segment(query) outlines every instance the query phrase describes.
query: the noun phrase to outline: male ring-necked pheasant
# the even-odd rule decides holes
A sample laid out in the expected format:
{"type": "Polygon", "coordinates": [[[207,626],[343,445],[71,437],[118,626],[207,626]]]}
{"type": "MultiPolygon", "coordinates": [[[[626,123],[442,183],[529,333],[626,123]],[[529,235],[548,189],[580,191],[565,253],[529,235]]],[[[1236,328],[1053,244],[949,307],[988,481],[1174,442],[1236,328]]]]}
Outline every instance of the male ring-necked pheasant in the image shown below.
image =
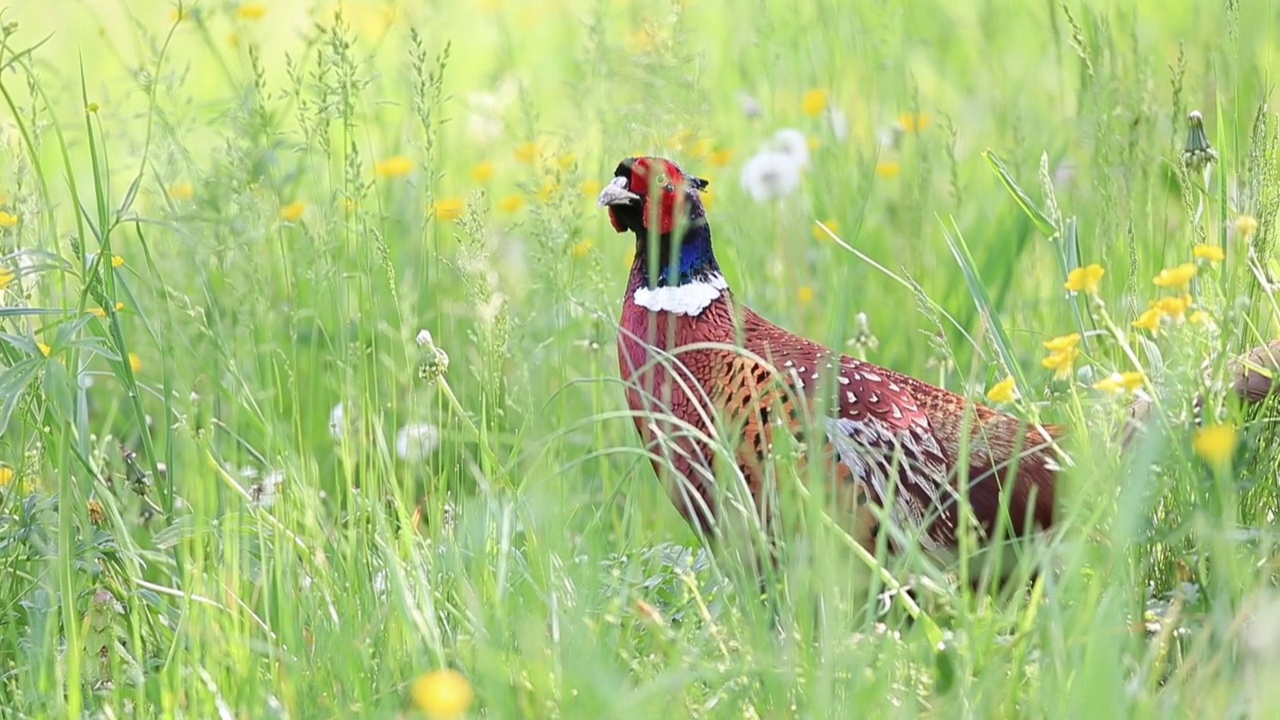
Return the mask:
{"type": "Polygon", "coordinates": [[[983,532],[990,534],[1005,515],[1005,532],[1020,535],[1050,526],[1054,517],[1057,428],[1033,426],[916,379],[838,353],[789,332],[736,303],[717,264],[700,194],[707,184],[661,158],[627,158],[598,198],[618,232],[636,234],[635,257],[626,291],[620,325],[619,362],[637,428],[677,508],[700,532],[714,532],[719,515],[712,437],[730,427],[738,464],[759,510],[766,506],[766,465],[776,433],[788,432],[805,444],[809,464],[820,458],[831,481],[826,490],[854,517],[857,540],[872,549],[878,528],[871,503],[929,553],[947,556],[956,545],[963,494],[983,532]]]}

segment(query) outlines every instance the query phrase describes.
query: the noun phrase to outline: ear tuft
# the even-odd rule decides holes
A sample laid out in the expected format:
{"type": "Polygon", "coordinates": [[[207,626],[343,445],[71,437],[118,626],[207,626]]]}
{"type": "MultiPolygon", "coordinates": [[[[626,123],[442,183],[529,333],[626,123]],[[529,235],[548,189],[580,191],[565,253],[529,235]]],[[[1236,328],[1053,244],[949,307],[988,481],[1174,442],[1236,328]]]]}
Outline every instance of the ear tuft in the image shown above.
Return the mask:
{"type": "Polygon", "coordinates": [[[700,177],[692,176],[686,176],[688,181],[694,189],[701,190],[706,189],[709,185],[709,181],[700,177]]]}

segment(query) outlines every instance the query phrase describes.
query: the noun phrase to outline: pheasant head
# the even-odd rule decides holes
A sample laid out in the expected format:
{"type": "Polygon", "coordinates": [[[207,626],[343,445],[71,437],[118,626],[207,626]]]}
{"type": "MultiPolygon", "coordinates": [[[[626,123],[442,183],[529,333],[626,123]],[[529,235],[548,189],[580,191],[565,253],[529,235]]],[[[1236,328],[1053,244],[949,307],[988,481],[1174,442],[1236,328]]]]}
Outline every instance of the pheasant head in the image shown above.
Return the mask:
{"type": "Polygon", "coordinates": [[[633,232],[636,244],[629,291],[634,293],[636,303],[651,310],[671,312],[682,315],[697,315],[728,288],[712,251],[711,233],[699,193],[708,185],[706,180],[686,174],[673,162],[662,158],[641,157],[625,159],[618,165],[613,178],[600,194],[599,205],[608,208],[611,223],[619,233],[633,232]]]}

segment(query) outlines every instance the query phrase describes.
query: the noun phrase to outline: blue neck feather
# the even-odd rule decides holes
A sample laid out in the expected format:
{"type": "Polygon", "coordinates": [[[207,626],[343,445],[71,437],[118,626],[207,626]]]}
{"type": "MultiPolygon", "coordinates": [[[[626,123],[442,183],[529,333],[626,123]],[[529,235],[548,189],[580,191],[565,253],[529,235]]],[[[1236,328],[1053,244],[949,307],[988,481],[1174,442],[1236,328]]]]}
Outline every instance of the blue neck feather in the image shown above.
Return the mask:
{"type": "Polygon", "coordinates": [[[641,274],[649,287],[669,287],[682,285],[705,278],[720,271],[712,249],[710,227],[704,218],[698,218],[685,232],[679,243],[679,259],[673,266],[671,256],[677,242],[670,234],[662,236],[658,241],[658,274],[656,282],[649,282],[648,240],[644,233],[637,233],[637,245],[635,270],[641,274]]]}

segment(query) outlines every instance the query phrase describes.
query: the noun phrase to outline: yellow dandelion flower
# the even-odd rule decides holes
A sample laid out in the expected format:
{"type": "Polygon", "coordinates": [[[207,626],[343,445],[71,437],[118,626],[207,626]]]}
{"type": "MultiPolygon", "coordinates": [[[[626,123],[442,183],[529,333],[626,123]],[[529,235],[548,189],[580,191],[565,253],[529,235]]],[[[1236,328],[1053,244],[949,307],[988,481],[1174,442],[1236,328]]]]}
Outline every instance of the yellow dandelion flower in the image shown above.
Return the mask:
{"type": "Polygon", "coordinates": [[[1002,404],[1012,403],[1017,398],[1017,391],[1014,377],[1009,376],[993,385],[987,393],[987,398],[992,402],[1002,404]]]}
{"type": "Polygon", "coordinates": [[[541,151],[540,145],[535,142],[528,142],[517,147],[514,153],[515,158],[522,163],[531,164],[537,161],[541,151]]]}
{"type": "Polygon", "coordinates": [[[602,190],[602,185],[599,181],[592,179],[582,182],[581,189],[583,194],[589,198],[594,199],[599,195],[602,190]]]}
{"type": "Polygon", "coordinates": [[[1201,428],[1196,431],[1192,440],[1192,448],[1195,454],[1207,463],[1216,467],[1226,466],[1230,462],[1238,443],[1238,431],[1233,425],[1213,425],[1201,428]]]}
{"type": "Polygon", "coordinates": [[[1141,372],[1131,371],[1124,372],[1114,372],[1105,378],[1093,384],[1093,388],[1100,391],[1113,394],[1119,394],[1125,392],[1133,392],[1143,385],[1145,377],[1141,372]]]}
{"type": "Polygon", "coordinates": [[[1199,325],[1205,325],[1212,324],[1213,320],[1212,316],[1207,312],[1203,310],[1196,310],[1188,317],[1188,321],[1192,324],[1199,325]]]}
{"type": "Polygon", "coordinates": [[[40,353],[45,357],[50,357],[51,353],[51,347],[43,342],[37,342],[37,348],[40,353]]]}
{"type": "MultiPolygon", "coordinates": [[[[826,226],[832,233],[839,235],[840,229],[839,223],[834,219],[827,219],[822,221],[822,224],[826,226]]],[[[821,227],[815,224],[812,231],[814,237],[819,240],[827,239],[830,236],[821,227]]]]}
{"type": "Polygon", "coordinates": [[[143,366],[140,358],[137,354],[130,352],[128,355],[128,362],[133,373],[139,373],[142,369],[143,366]]]}
{"type": "Polygon", "coordinates": [[[116,312],[122,312],[126,307],[125,303],[121,301],[116,301],[114,308],[116,312]]]}
{"type": "Polygon", "coordinates": [[[281,207],[279,213],[279,217],[283,220],[290,222],[294,222],[301,219],[306,209],[306,204],[302,201],[294,201],[281,207]]]}
{"type": "Polygon", "coordinates": [[[117,269],[125,265],[125,260],[122,256],[113,254],[111,258],[111,267],[117,269]]]}
{"type": "Polygon", "coordinates": [[[1153,283],[1159,287],[1172,288],[1183,288],[1196,276],[1198,269],[1194,263],[1184,263],[1176,267],[1163,269],[1153,279],[1153,283]]]}
{"type": "Polygon", "coordinates": [[[1053,370],[1055,379],[1063,379],[1067,377],[1071,374],[1075,360],[1079,357],[1081,351],[1077,348],[1072,348],[1062,351],[1054,352],[1042,359],[1042,366],[1047,369],[1053,370]]]}
{"type": "Polygon", "coordinates": [[[1234,221],[1234,228],[1237,234],[1241,237],[1247,239],[1251,237],[1257,232],[1259,225],[1258,220],[1250,215],[1238,215],[1234,221]]]}
{"type": "Polygon", "coordinates": [[[178,182],[171,185],[168,189],[168,194],[173,200],[182,201],[190,199],[194,196],[194,188],[189,182],[178,182]]]}
{"type": "Polygon", "coordinates": [[[498,208],[502,213],[511,214],[518,212],[524,205],[524,199],[519,195],[510,195],[505,197],[498,202],[498,208]]]}
{"type": "Polygon", "coordinates": [[[711,153],[709,157],[709,161],[712,166],[717,168],[726,166],[732,162],[733,156],[733,151],[729,149],[720,149],[711,153]]]}
{"type": "Polygon", "coordinates": [[[404,177],[410,174],[415,168],[413,161],[406,157],[399,155],[395,155],[376,162],[373,164],[373,172],[376,177],[387,179],[391,179],[404,177]]]}
{"type": "Polygon", "coordinates": [[[875,174],[882,178],[890,179],[898,177],[901,172],[901,165],[896,161],[878,161],[875,167],[875,174]]]}
{"type": "Polygon", "coordinates": [[[1152,306],[1131,323],[1133,327],[1147,330],[1154,333],[1158,330],[1163,313],[1158,307],[1152,306]]]}
{"type": "Polygon", "coordinates": [[[465,676],[454,670],[446,669],[429,672],[415,679],[410,687],[410,697],[416,708],[432,719],[459,718],[469,710],[474,698],[474,690],[465,676]]]}
{"type": "Polygon", "coordinates": [[[588,256],[594,247],[594,243],[590,240],[581,240],[573,245],[571,249],[572,256],[576,259],[582,259],[588,256]]]}
{"type": "Polygon", "coordinates": [[[917,133],[922,131],[928,127],[931,123],[931,119],[926,115],[922,113],[912,113],[909,112],[900,114],[898,122],[907,133],[917,133]]]}
{"type": "Polygon", "coordinates": [[[241,20],[248,21],[257,21],[263,19],[267,13],[267,8],[264,4],[258,3],[245,3],[240,5],[236,12],[237,17],[241,20]]]}
{"type": "Polygon", "coordinates": [[[0,466],[0,487],[6,487],[11,483],[15,475],[15,471],[11,468],[6,466],[0,466]]]}
{"type": "Polygon", "coordinates": [[[814,289],[811,286],[803,285],[798,288],[797,297],[801,304],[809,304],[813,302],[815,295],[814,289]]]}
{"type": "Polygon", "coordinates": [[[492,179],[495,173],[495,165],[491,162],[482,162],[475,165],[471,170],[471,177],[477,182],[482,184],[487,183],[492,179]]]}
{"type": "Polygon", "coordinates": [[[1192,299],[1190,295],[1184,295],[1179,297],[1167,297],[1159,299],[1153,304],[1163,315],[1175,320],[1182,320],[1186,312],[1192,304],[1192,299]]]}
{"type": "Polygon", "coordinates": [[[432,208],[432,213],[437,219],[447,222],[451,222],[460,218],[465,208],[465,204],[463,200],[459,198],[447,198],[437,201],[432,208]]]}
{"type": "Polygon", "coordinates": [[[95,317],[99,319],[105,319],[107,316],[107,312],[104,308],[100,307],[91,307],[86,310],[95,317]]]}
{"type": "Polygon", "coordinates": [[[827,90],[823,89],[812,89],[804,94],[801,105],[802,110],[804,114],[810,117],[818,117],[827,109],[829,100],[829,94],[827,90]]]}
{"type": "Polygon", "coordinates": [[[17,225],[20,219],[18,215],[9,213],[4,211],[0,211],[0,228],[11,228],[17,225]]]}
{"type": "Polygon", "coordinates": [[[1080,333],[1072,333],[1067,335],[1058,336],[1043,342],[1043,347],[1053,353],[1067,351],[1077,347],[1081,339],[1080,333]]]}
{"type": "Polygon", "coordinates": [[[1077,267],[1069,272],[1064,288],[1072,292],[1082,292],[1092,295],[1098,292],[1100,281],[1105,274],[1104,268],[1099,264],[1094,263],[1085,267],[1077,267]]]}
{"type": "Polygon", "coordinates": [[[1223,248],[1215,245],[1203,244],[1198,244],[1193,249],[1193,254],[1196,259],[1202,259],[1212,263],[1220,262],[1225,259],[1225,252],[1223,248]]]}
{"type": "Polygon", "coordinates": [[[16,279],[16,275],[13,270],[4,267],[0,267],[0,291],[5,290],[16,279]]]}

